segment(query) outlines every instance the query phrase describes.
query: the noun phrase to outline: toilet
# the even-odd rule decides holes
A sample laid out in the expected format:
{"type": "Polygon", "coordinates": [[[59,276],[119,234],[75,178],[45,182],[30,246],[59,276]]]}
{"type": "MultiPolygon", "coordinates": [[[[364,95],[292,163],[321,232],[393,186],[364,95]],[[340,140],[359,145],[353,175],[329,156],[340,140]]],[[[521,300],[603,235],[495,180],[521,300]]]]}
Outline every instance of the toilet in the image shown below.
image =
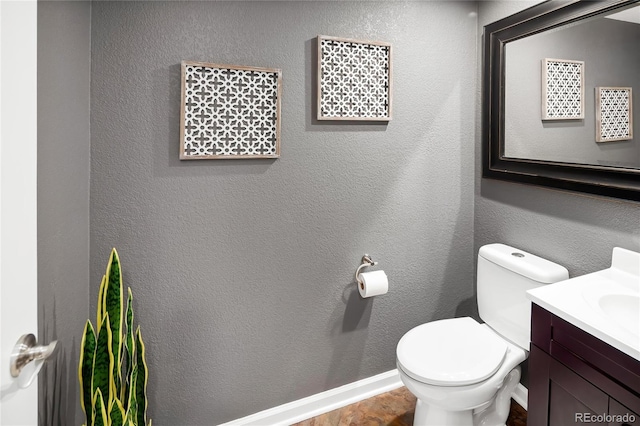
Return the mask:
{"type": "Polygon", "coordinates": [[[420,325],[407,332],[397,344],[397,366],[402,381],[417,398],[414,421],[415,426],[481,425],[486,426],[504,425],[509,414],[511,397],[520,379],[520,364],[527,359],[530,340],[530,302],[526,297],[526,291],[544,285],[568,279],[568,269],[549,261],[504,244],[491,244],[481,247],[478,254],[477,277],[477,297],[479,314],[483,324],[469,317],[440,320],[420,325]]]}

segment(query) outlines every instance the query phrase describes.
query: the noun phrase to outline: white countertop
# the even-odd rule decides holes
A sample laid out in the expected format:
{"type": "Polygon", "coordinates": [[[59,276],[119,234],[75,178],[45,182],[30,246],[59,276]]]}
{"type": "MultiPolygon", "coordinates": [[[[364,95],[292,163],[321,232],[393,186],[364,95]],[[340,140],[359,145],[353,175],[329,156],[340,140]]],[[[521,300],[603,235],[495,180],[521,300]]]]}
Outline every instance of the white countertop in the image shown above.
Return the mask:
{"type": "Polygon", "coordinates": [[[533,289],[527,292],[528,298],[534,303],[632,357],[640,361],[640,253],[615,248],[611,268],[533,289]],[[607,311],[600,302],[602,297],[612,295],[625,305],[619,309],[614,306],[607,311]]]}

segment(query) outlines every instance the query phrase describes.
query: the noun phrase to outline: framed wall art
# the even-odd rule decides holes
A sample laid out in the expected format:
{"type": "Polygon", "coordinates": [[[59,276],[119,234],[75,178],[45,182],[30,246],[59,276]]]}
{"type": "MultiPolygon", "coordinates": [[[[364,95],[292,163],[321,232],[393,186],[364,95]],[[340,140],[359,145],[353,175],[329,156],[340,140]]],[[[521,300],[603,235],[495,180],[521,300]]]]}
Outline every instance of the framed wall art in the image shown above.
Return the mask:
{"type": "Polygon", "coordinates": [[[542,61],[542,120],[569,120],[584,119],[585,112],[584,101],[584,61],[545,58],[542,61]]]}
{"type": "Polygon", "coordinates": [[[392,92],[391,87],[392,78],[391,44],[382,42],[361,41],[327,36],[318,36],[317,41],[318,50],[317,79],[317,120],[326,120],[390,121],[391,117],[392,92]]]}
{"type": "Polygon", "coordinates": [[[182,85],[180,131],[180,160],[203,159],[225,159],[278,158],[280,154],[280,125],[282,82],[282,75],[280,69],[275,69],[186,61],[182,61],[182,85]]]}
{"type": "Polygon", "coordinates": [[[595,101],[596,117],[596,142],[620,141],[633,139],[632,87],[596,87],[595,90],[596,103],[595,101]]]}

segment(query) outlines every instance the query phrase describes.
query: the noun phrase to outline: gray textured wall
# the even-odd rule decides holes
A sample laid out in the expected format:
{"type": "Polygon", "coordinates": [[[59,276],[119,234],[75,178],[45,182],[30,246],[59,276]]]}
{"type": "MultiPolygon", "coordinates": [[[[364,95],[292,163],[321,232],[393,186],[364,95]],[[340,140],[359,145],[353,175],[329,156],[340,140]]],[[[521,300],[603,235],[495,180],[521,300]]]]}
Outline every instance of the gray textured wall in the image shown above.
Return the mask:
{"type": "MultiPolygon", "coordinates": [[[[476,182],[474,236],[476,250],[485,243],[498,241],[515,246],[561,264],[568,268],[571,277],[610,267],[612,247],[618,246],[640,252],[640,204],[621,200],[586,195],[481,178],[481,136],[480,125],[481,97],[478,95],[477,108],[476,182]]],[[[481,35],[483,26],[534,4],[529,2],[500,2],[484,1],[479,3],[478,30],[481,35]]]]}
{"type": "Polygon", "coordinates": [[[136,315],[147,343],[151,416],[160,425],[207,425],[230,420],[395,368],[395,345],[404,332],[425,321],[473,312],[473,226],[474,102],[470,100],[476,91],[476,3],[459,2],[94,2],[92,7],[91,188],[91,309],[111,246],[119,248],[126,283],[134,289],[136,315]],[[180,60],[194,60],[281,68],[283,72],[282,155],[278,160],[179,162],[180,60]],[[394,51],[394,120],[388,124],[317,123],[312,117],[315,36],[319,34],[392,42],[394,51]],[[390,294],[370,300],[360,300],[352,277],[363,253],[369,253],[390,278],[390,294]]]}
{"type": "Polygon", "coordinates": [[[38,263],[39,337],[43,342],[59,341],[56,357],[44,366],[39,378],[39,421],[41,426],[62,426],[80,424],[83,417],[80,409],[77,381],[77,367],[82,331],[89,312],[89,224],[90,136],[89,125],[90,91],[90,3],[86,1],[38,1],[38,219],[38,263]]]}
{"type": "MultiPolygon", "coordinates": [[[[121,249],[127,283],[135,289],[136,309],[149,349],[151,414],[159,424],[210,424],[228,420],[394,368],[394,346],[404,331],[424,321],[473,312],[473,264],[478,246],[500,240],[566,265],[573,276],[607,267],[613,245],[640,250],[639,204],[480,179],[480,98],[474,105],[467,100],[479,87],[475,5],[462,3],[179,3],[95,3],[91,19],[93,38],[92,98],[91,275],[87,276],[89,153],[88,94],[89,5],[85,3],[39,4],[39,263],[40,337],[60,339],[63,345],[56,362],[41,374],[41,418],[45,424],[76,424],[79,419],[75,373],[80,331],[89,313],[94,311],[97,288],[111,245],[121,249]],[[281,67],[284,73],[283,156],[277,161],[178,162],[179,63],[182,58],[281,67]],[[386,40],[395,44],[394,119],[389,125],[320,124],[311,118],[314,37],[317,33],[386,40]],[[364,251],[376,257],[391,278],[391,292],[385,296],[363,302],[356,296],[352,275],[364,251]],[[475,207],[471,185],[475,178],[475,207]],[[51,390],[61,391],[53,401],[51,390]]],[[[480,2],[479,28],[533,3],[523,2],[480,2]]]]}
{"type": "MultiPolygon", "coordinates": [[[[505,122],[506,155],[510,157],[558,161],[586,164],[605,165],[640,168],[640,138],[623,141],[596,143],[595,133],[595,86],[635,87],[636,97],[640,87],[640,51],[637,47],[640,36],[640,25],[611,19],[601,18],[555,31],[549,31],[515,41],[507,44],[505,122]],[[541,62],[543,58],[578,60],[585,61],[585,118],[581,120],[562,120],[542,121],[540,112],[541,98],[541,62]]],[[[640,107],[633,110],[633,121],[640,124],[640,107]]]]}

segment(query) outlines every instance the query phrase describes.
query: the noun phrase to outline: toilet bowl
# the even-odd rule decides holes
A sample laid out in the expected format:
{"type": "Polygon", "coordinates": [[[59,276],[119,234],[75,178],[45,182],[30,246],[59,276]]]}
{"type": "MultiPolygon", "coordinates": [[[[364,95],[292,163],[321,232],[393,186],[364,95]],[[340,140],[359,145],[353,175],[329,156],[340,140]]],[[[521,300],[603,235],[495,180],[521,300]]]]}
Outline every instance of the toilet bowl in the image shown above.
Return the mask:
{"type": "Polygon", "coordinates": [[[477,418],[488,407],[490,402],[501,388],[509,393],[506,408],[508,414],[511,395],[520,378],[519,364],[527,359],[527,351],[502,339],[486,325],[480,324],[471,318],[466,317],[428,323],[414,328],[402,338],[398,345],[397,354],[397,367],[402,380],[409,390],[422,402],[429,401],[429,406],[416,410],[414,425],[471,425],[475,409],[477,418]],[[431,338],[447,333],[455,333],[460,339],[444,344],[431,347],[431,343],[443,340],[441,336],[436,341],[431,338]],[[509,388],[503,386],[506,378],[511,371],[516,371],[517,376],[509,388]],[[486,338],[486,344],[481,344],[486,338]]]}
{"type": "Polygon", "coordinates": [[[476,425],[491,426],[504,425],[509,412],[511,396],[520,379],[520,364],[528,358],[530,323],[530,304],[525,294],[528,289],[569,278],[565,267],[502,244],[491,244],[480,249],[478,260],[478,304],[480,316],[486,322],[482,324],[469,317],[440,320],[420,325],[408,331],[397,344],[397,366],[402,381],[417,398],[414,422],[415,426],[469,426],[476,425]]]}

